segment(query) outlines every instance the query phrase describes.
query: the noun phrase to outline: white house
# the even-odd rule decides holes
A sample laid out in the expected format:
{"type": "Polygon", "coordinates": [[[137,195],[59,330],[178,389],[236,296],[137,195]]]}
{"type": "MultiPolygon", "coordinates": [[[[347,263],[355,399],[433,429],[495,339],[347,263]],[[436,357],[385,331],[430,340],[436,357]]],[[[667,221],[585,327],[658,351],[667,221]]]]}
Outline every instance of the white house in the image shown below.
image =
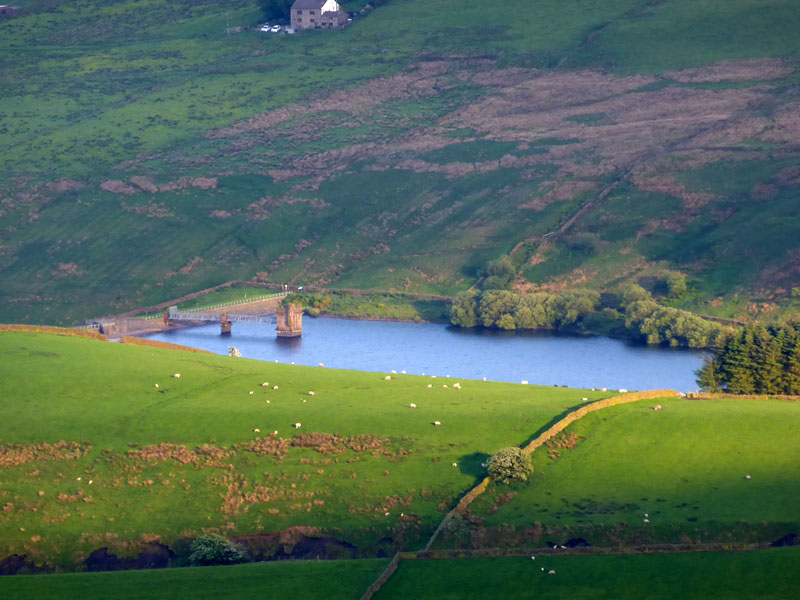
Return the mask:
{"type": "Polygon", "coordinates": [[[303,29],[324,28],[338,28],[344,26],[347,22],[347,13],[341,10],[339,4],[334,0],[296,0],[291,8],[291,27],[297,30],[303,29]]]}

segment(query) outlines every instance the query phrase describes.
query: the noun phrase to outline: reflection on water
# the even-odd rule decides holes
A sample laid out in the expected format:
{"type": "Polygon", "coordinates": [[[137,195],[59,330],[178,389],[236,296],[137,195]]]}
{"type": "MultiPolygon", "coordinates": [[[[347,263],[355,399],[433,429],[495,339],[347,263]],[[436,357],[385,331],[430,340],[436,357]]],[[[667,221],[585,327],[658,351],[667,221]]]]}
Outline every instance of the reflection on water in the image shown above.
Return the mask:
{"type": "Polygon", "coordinates": [[[217,324],[153,334],[145,337],[208,350],[218,354],[227,354],[229,345],[236,346],[245,358],[315,366],[321,362],[327,367],[382,372],[406,370],[409,374],[423,374],[514,382],[526,380],[531,384],[638,389],[666,388],[687,391],[696,389],[694,371],[702,365],[703,352],[637,345],[609,338],[580,336],[547,332],[510,332],[478,329],[469,330],[443,325],[350,320],[306,317],[302,338],[276,338],[274,326],[236,322],[230,336],[221,336],[217,324]]]}

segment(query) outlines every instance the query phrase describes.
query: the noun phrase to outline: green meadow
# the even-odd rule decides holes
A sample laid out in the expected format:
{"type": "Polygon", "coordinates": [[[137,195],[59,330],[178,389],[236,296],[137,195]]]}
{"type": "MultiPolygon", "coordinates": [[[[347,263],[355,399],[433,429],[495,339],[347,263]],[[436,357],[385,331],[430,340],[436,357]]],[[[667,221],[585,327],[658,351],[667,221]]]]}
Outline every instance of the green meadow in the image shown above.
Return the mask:
{"type": "Polygon", "coordinates": [[[667,399],[605,409],[591,414],[571,425],[555,442],[543,447],[534,454],[535,473],[530,486],[515,490],[513,499],[507,498],[505,486],[494,486],[470,507],[474,515],[481,517],[480,544],[527,545],[525,534],[534,536],[534,541],[562,544],[573,538],[584,538],[594,545],[611,546],[661,542],[678,543],[723,542],[731,540],[773,541],[799,529],[800,511],[795,499],[800,492],[800,483],[795,475],[800,456],[800,445],[793,433],[800,423],[800,403],[777,400],[703,400],[667,399]],[[517,530],[500,537],[499,531],[510,526],[517,530]],[[651,409],[656,404],[663,406],[659,412],[651,409]]]}
{"type": "Polygon", "coordinates": [[[121,556],[134,555],[148,539],[171,546],[210,528],[232,537],[304,527],[355,546],[360,557],[421,547],[457,498],[483,475],[481,464],[500,447],[522,444],[564,412],[582,403],[582,397],[603,398],[608,393],[462,380],[460,390],[453,388],[453,379],[329,370],[38,334],[4,333],[0,338],[0,378],[5,384],[0,410],[4,458],[0,503],[1,554],[24,553],[34,560],[71,568],[102,545],[121,556]],[[59,450],[40,446],[62,441],[79,446],[59,450]]]}

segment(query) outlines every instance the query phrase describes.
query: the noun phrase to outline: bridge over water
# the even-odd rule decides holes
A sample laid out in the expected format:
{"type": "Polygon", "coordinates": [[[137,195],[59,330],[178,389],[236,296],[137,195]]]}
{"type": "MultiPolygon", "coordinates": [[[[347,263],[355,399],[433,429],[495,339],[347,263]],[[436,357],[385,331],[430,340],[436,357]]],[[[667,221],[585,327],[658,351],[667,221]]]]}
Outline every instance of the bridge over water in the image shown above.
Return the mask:
{"type": "Polygon", "coordinates": [[[279,306],[273,314],[254,314],[204,311],[180,311],[177,306],[170,306],[163,316],[165,324],[169,324],[173,322],[215,322],[219,323],[222,334],[230,334],[233,322],[241,322],[275,324],[277,337],[296,337],[302,334],[302,307],[295,304],[290,304],[286,306],[279,306]]]}

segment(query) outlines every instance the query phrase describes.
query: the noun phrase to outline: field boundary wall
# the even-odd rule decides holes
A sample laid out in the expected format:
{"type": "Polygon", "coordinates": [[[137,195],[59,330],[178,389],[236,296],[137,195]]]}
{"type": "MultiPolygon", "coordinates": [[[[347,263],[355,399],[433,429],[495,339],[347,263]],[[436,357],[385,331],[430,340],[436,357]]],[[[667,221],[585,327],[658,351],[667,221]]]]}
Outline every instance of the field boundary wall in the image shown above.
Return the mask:
{"type": "Polygon", "coordinates": [[[92,339],[103,341],[108,341],[107,336],[98,332],[93,330],[65,328],[50,326],[14,324],[0,324],[0,331],[17,332],[42,333],[92,339]]]}
{"type": "Polygon", "coordinates": [[[176,350],[207,354],[213,354],[211,351],[204,350],[155,340],[130,336],[123,336],[119,341],[124,344],[150,347],[162,349],[176,350]]]}
{"type": "Polygon", "coordinates": [[[362,596],[360,600],[370,600],[374,595],[386,582],[397,569],[400,558],[400,554],[398,551],[394,556],[383,572],[378,577],[368,588],[362,596]]]}

